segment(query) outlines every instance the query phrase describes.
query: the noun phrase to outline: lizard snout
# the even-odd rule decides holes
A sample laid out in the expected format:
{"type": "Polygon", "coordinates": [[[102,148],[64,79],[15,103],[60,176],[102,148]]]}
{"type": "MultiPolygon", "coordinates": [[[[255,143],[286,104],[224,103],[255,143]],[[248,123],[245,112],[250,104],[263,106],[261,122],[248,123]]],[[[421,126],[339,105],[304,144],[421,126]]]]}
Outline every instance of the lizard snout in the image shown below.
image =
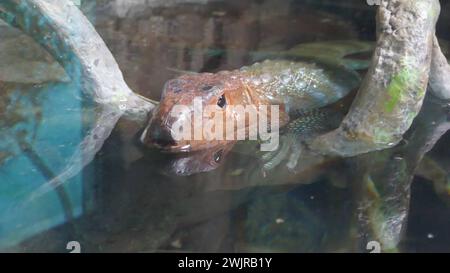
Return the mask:
{"type": "Polygon", "coordinates": [[[152,122],[144,131],[141,137],[141,142],[144,144],[149,144],[163,149],[165,148],[169,148],[176,145],[176,141],[173,138],[170,131],[156,123],[152,122]]]}

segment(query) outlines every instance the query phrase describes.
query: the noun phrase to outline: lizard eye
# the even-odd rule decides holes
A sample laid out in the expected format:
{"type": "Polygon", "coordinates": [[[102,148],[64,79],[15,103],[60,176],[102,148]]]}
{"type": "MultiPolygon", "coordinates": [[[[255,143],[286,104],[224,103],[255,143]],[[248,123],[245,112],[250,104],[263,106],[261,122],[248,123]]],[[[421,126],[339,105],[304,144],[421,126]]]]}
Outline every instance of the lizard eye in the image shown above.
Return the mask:
{"type": "Polygon", "coordinates": [[[217,104],[220,108],[224,108],[226,105],[227,104],[226,99],[224,95],[222,95],[218,100],[217,104]]]}
{"type": "Polygon", "coordinates": [[[219,150],[219,151],[215,153],[213,157],[215,162],[218,163],[222,160],[223,152],[223,150],[219,150]]]}

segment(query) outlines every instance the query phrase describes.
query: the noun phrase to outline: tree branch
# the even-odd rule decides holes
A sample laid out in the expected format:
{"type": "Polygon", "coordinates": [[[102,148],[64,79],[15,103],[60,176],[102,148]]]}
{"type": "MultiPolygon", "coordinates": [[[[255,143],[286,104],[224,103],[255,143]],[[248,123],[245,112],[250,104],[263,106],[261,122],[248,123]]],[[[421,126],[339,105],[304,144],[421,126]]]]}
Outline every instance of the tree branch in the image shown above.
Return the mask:
{"type": "Polygon", "coordinates": [[[75,5],[70,0],[1,0],[0,5],[0,17],[30,36],[45,48],[64,68],[72,80],[79,80],[83,87],[85,94],[101,105],[110,107],[126,114],[136,119],[144,120],[149,110],[153,109],[153,104],[132,92],[125,82],[121,71],[116,61],[104,42],[89,21],[75,5]]]}
{"type": "Polygon", "coordinates": [[[435,32],[435,26],[440,10],[439,0],[392,0],[388,1],[384,0],[378,11],[377,29],[378,39],[376,50],[372,60],[372,64],[366,76],[349,112],[339,128],[314,140],[311,144],[312,149],[324,154],[332,154],[342,156],[353,156],[368,152],[392,147],[399,143],[403,135],[410,127],[422,105],[428,83],[431,60],[432,45],[435,32]]]}

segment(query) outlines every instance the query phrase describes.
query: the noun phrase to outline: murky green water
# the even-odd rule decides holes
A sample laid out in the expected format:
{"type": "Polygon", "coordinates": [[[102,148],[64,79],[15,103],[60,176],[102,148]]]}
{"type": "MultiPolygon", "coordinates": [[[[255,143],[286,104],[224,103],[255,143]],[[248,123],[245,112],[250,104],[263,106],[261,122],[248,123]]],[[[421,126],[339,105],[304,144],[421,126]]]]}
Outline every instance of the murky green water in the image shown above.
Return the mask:
{"type": "MultiPolygon", "coordinates": [[[[0,69],[0,127],[0,251],[41,252],[67,252],[67,242],[78,241],[83,252],[366,252],[366,244],[370,241],[391,242],[389,236],[377,233],[383,223],[400,223],[388,233],[401,238],[398,248],[390,250],[403,252],[450,251],[450,168],[449,133],[445,134],[426,157],[427,165],[418,171],[411,185],[392,186],[408,167],[410,154],[421,147],[415,137],[392,153],[373,153],[363,157],[333,160],[320,160],[308,154],[300,154],[296,168],[288,168],[288,157],[298,149],[289,140],[281,139],[290,146],[276,166],[267,168],[267,160],[254,143],[242,143],[217,157],[217,150],[180,156],[169,155],[139,144],[138,139],[142,126],[122,118],[93,162],[61,188],[32,201],[27,198],[37,188],[56,174],[67,164],[74,149],[93,123],[96,109],[82,97],[80,87],[49,68],[52,59],[25,41],[20,50],[5,43],[19,37],[20,33],[5,25],[0,25],[0,56],[9,56],[10,64],[0,69]],[[378,194],[387,196],[390,202],[379,201],[367,187],[371,182],[380,187],[378,194]],[[385,213],[381,216],[375,211],[365,211],[363,205],[379,202],[385,213]],[[369,183],[361,174],[363,168],[373,168],[375,173],[369,183]],[[31,75],[31,63],[44,68],[31,75]],[[388,157],[386,165],[376,163],[388,157]],[[363,165],[370,157],[374,164],[363,165]]],[[[237,68],[251,64],[258,53],[283,51],[303,43],[339,40],[375,41],[375,7],[367,5],[364,1],[254,0],[124,1],[82,1],[82,7],[114,55],[133,90],[157,101],[165,82],[179,75],[180,71],[211,72],[237,68]]],[[[450,39],[448,28],[450,5],[447,1],[440,1],[443,8],[437,34],[443,39],[450,39]]],[[[420,132],[422,124],[436,122],[433,101],[427,103],[415,132],[420,132]]],[[[368,56],[352,56],[362,60],[368,56]]]]}

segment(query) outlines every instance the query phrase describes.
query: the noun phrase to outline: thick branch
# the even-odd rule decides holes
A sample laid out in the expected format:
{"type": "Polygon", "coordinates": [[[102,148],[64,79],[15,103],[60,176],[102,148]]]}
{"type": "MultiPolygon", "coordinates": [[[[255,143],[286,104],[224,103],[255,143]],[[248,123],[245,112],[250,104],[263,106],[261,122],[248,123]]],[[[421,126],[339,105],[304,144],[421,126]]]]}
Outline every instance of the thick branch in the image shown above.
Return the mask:
{"type": "Polygon", "coordinates": [[[59,185],[75,175],[92,160],[110,134],[119,118],[124,114],[135,119],[143,121],[147,118],[147,113],[154,107],[152,103],[131,91],[125,82],[118,65],[108,48],[89,21],[71,1],[67,0],[1,0],[0,5],[0,17],[11,25],[19,28],[31,37],[47,50],[64,68],[66,72],[75,83],[79,83],[87,96],[102,106],[100,116],[97,120],[95,126],[90,131],[75,152],[68,165],[60,174],[52,179],[35,193],[32,198],[36,197],[59,185]]]}
{"type": "Polygon", "coordinates": [[[133,93],[127,85],[117,63],[108,48],[89,21],[71,1],[67,0],[1,0],[0,5],[0,17],[29,35],[45,48],[64,68],[72,80],[79,80],[86,94],[102,105],[111,107],[119,111],[145,118],[147,112],[152,108],[152,104],[133,93]]]}
{"type": "Polygon", "coordinates": [[[408,130],[422,105],[428,82],[428,77],[430,69],[432,43],[435,31],[435,26],[440,10],[439,0],[392,0],[383,2],[379,9],[377,26],[378,36],[378,42],[371,66],[352,106],[348,114],[338,129],[315,140],[311,145],[313,149],[325,154],[334,154],[342,156],[351,156],[395,146],[401,139],[404,133],[408,130]]]}

